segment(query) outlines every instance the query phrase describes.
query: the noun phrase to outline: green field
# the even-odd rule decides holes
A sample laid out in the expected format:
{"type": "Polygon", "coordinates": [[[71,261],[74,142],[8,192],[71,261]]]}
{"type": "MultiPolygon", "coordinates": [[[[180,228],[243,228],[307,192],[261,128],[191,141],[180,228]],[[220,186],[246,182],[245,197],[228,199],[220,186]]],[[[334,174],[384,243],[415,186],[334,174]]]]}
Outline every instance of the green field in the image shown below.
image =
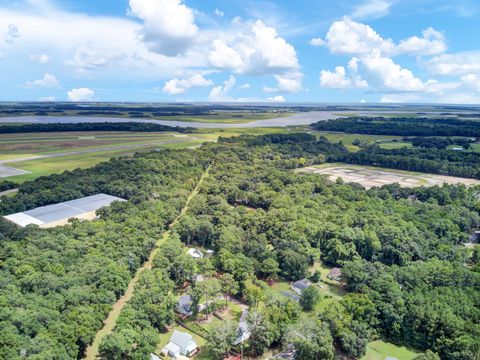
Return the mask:
{"type": "Polygon", "coordinates": [[[394,358],[398,360],[410,360],[419,354],[419,352],[408,348],[379,340],[369,343],[367,347],[367,352],[365,356],[360,359],[363,360],[384,360],[388,358],[394,358]]]}
{"type": "Polygon", "coordinates": [[[401,143],[401,139],[397,136],[372,135],[358,134],[351,134],[335,132],[329,132],[313,131],[311,132],[317,136],[323,136],[327,138],[330,142],[334,142],[336,143],[341,141],[346,146],[349,151],[357,151],[361,148],[353,144],[354,140],[359,140],[363,143],[370,145],[376,143],[383,147],[384,144],[396,144],[401,143]],[[393,142],[394,139],[398,140],[398,143],[393,142]]]}

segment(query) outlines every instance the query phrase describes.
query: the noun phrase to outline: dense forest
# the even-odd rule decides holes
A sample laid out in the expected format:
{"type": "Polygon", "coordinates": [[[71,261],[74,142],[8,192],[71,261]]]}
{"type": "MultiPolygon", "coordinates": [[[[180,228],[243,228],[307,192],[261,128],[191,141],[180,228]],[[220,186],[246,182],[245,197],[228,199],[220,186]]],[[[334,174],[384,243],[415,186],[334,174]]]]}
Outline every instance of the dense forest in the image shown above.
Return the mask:
{"type": "Polygon", "coordinates": [[[361,134],[387,135],[410,136],[451,136],[480,137],[480,122],[472,120],[462,120],[454,118],[433,118],[411,117],[395,117],[391,118],[379,117],[350,117],[326,121],[321,121],[311,125],[313,129],[321,131],[330,131],[361,134]]]}
{"type": "Polygon", "coordinates": [[[172,131],[184,133],[187,132],[191,132],[195,128],[186,128],[169,126],[152,123],[126,122],[99,122],[95,123],[51,123],[16,125],[0,125],[0,134],[17,133],[31,133],[54,132],[75,132],[98,131],[121,131],[144,132],[168,132],[172,131]]]}
{"type": "MultiPolygon", "coordinates": [[[[143,274],[132,300],[123,310],[113,333],[105,338],[100,348],[102,359],[142,359],[155,349],[162,329],[174,321],[171,290],[192,281],[193,293],[213,296],[224,291],[251,304],[248,320],[252,334],[245,351],[252,355],[262,354],[270,347],[294,347],[296,359],[334,359],[337,352],[361,358],[368,342],[379,338],[433,352],[431,359],[477,360],[480,352],[480,254],[464,247],[471,233],[480,227],[480,188],[459,186],[403,189],[393,185],[367,190],[358,185],[330,182],[323,175],[295,173],[296,168],[345,158],[350,155],[342,144],[333,144],[306,134],[243,136],[203,145],[200,149],[154,152],[102,163],[94,168],[45,177],[21,185],[17,196],[2,199],[0,210],[3,214],[101,192],[130,199],[100,212],[101,220],[90,222],[75,221],[68,226],[45,230],[32,226],[20,230],[1,220],[0,274],[0,358],[57,359],[76,359],[92,339],[113,302],[125,291],[126,285],[149,251],[185,202],[187,196],[209,164],[214,164],[185,216],[174,226],[171,240],[162,246],[154,260],[152,269],[143,274]],[[319,311],[311,310],[316,294],[303,298],[300,304],[266,296],[266,279],[298,280],[310,275],[307,269],[316,262],[343,268],[343,280],[348,293],[319,311]],[[194,244],[214,250],[215,256],[193,266],[182,245],[194,244]],[[209,278],[201,285],[196,285],[192,278],[197,271],[209,278]],[[301,317],[302,310],[308,311],[308,320],[301,317]]],[[[230,329],[212,329],[206,349],[212,359],[220,359],[228,349],[214,340],[230,329]]]]}
{"type": "Polygon", "coordinates": [[[3,214],[14,212],[102,192],[122,197],[131,201],[113,204],[110,208],[101,211],[101,220],[90,222],[75,221],[67,226],[43,230],[31,225],[21,230],[2,220],[0,224],[1,243],[0,254],[0,359],[22,359],[21,354],[26,354],[28,359],[77,359],[91,341],[117,298],[124,292],[129,281],[137,269],[145,260],[152,247],[184,204],[186,198],[207,165],[208,159],[188,151],[163,151],[140,155],[130,159],[115,159],[86,170],[77,170],[38,179],[20,186],[18,195],[10,198],[3,198],[0,207],[3,214]]]}

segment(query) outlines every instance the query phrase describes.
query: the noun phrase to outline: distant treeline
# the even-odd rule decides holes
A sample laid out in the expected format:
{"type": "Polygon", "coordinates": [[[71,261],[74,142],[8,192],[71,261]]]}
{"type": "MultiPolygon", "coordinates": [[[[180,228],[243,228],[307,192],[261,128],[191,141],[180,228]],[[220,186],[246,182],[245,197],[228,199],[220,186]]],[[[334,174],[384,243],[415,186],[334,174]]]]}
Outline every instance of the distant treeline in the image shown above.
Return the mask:
{"type": "Polygon", "coordinates": [[[186,133],[196,129],[190,127],[186,128],[169,126],[152,123],[128,122],[122,122],[118,123],[110,122],[100,122],[98,123],[55,123],[37,124],[15,125],[8,125],[0,126],[0,134],[13,133],[29,133],[52,132],[74,132],[97,131],[121,131],[144,132],[163,132],[172,131],[186,133]]]}
{"type": "Polygon", "coordinates": [[[461,152],[445,150],[440,150],[435,148],[427,149],[410,149],[406,148],[396,149],[383,149],[377,146],[372,146],[363,149],[356,153],[346,153],[341,161],[354,164],[377,166],[405,170],[471,178],[480,179],[480,154],[472,152],[461,152]]]}
{"type": "Polygon", "coordinates": [[[428,148],[445,149],[451,145],[458,145],[468,150],[471,146],[471,142],[467,139],[463,138],[449,138],[427,137],[419,137],[409,138],[407,137],[402,139],[404,140],[402,141],[411,142],[414,147],[428,148]]]}
{"type": "Polygon", "coordinates": [[[453,136],[480,137],[480,122],[469,120],[463,120],[448,118],[411,118],[397,117],[393,118],[375,117],[348,117],[348,118],[325,121],[321,121],[311,125],[315,130],[340,132],[361,134],[384,135],[413,136],[453,136]]]}

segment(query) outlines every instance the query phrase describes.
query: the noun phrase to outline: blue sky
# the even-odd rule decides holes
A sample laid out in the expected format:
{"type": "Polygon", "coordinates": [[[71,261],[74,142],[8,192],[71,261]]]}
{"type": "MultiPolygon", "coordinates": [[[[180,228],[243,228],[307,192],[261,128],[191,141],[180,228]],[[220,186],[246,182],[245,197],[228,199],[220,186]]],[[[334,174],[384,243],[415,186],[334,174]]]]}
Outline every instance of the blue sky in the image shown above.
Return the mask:
{"type": "Polygon", "coordinates": [[[0,0],[0,101],[35,101],[39,100],[76,101],[135,101],[158,102],[197,101],[339,102],[360,103],[395,102],[428,103],[480,103],[480,51],[479,32],[480,0],[366,0],[362,1],[332,0],[263,1],[243,0],[218,1],[195,0],[0,0]]]}

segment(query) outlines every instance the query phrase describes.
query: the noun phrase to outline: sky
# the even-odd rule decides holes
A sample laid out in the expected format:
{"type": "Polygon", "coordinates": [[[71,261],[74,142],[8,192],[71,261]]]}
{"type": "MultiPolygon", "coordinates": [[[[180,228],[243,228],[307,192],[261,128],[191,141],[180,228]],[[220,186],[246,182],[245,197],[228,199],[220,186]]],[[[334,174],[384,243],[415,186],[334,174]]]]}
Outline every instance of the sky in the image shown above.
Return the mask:
{"type": "Polygon", "coordinates": [[[267,102],[370,103],[427,103],[480,104],[480,0],[288,0],[270,1],[234,0],[0,0],[0,101],[79,101],[178,102],[267,102]]]}

